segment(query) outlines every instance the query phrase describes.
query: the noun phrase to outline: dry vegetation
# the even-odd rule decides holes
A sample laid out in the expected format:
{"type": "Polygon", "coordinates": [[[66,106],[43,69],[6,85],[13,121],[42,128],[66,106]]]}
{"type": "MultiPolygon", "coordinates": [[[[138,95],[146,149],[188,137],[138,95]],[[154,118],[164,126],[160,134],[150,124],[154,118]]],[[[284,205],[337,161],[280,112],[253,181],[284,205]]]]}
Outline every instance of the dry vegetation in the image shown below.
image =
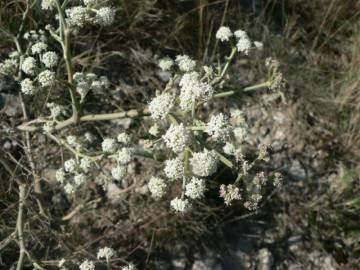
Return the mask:
{"type": "MultiPolygon", "coordinates": [[[[63,257],[80,261],[85,257],[95,260],[98,247],[110,246],[118,252],[112,263],[112,269],[119,269],[127,262],[136,262],[138,269],[191,269],[196,254],[228,254],[229,242],[226,235],[237,235],[237,228],[241,228],[241,233],[257,235],[260,240],[254,240],[247,269],[288,269],[295,264],[304,269],[360,269],[360,199],[359,195],[360,105],[360,6],[357,0],[316,0],[312,1],[292,0],[237,1],[229,0],[216,1],[206,0],[191,1],[113,0],[112,5],[117,8],[116,22],[112,27],[98,28],[88,27],[75,37],[73,46],[74,64],[77,70],[87,70],[109,77],[112,87],[98,96],[90,96],[85,108],[90,114],[137,108],[150,101],[156,90],[164,86],[163,75],[156,66],[159,58],[165,55],[173,56],[185,52],[205,64],[216,62],[221,56],[215,51],[223,44],[211,42],[219,25],[247,29],[251,37],[264,42],[264,52],[251,58],[237,59],[230,71],[232,78],[226,88],[238,89],[265,78],[266,70],[263,64],[266,57],[270,56],[279,59],[289,86],[284,98],[274,98],[265,91],[240,94],[226,103],[220,100],[218,106],[245,105],[253,125],[258,127],[254,137],[261,141],[266,136],[276,140],[275,125],[272,116],[280,112],[288,118],[281,125],[287,146],[274,151],[274,157],[280,152],[280,166],[275,162],[269,166],[260,164],[268,170],[281,170],[285,176],[283,188],[273,193],[267,189],[267,198],[257,211],[249,212],[239,203],[226,208],[217,195],[219,191],[211,187],[206,194],[207,205],[199,201],[190,215],[178,216],[168,210],[168,202],[158,202],[144,196],[140,188],[130,195],[126,192],[136,187],[126,184],[110,195],[94,184],[82,188],[77,197],[71,202],[54,181],[55,170],[64,158],[64,149],[53,144],[46,136],[20,132],[16,127],[33,116],[44,113],[44,96],[40,96],[30,104],[27,117],[22,113],[17,87],[11,79],[0,74],[0,269],[15,269],[19,256],[18,230],[24,230],[25,245],[34,262],[45,269],[55,269],[59,259],[63,257]],[[22,209],[19,204],[19,188],[25,183],[33,183],[41,178],[41,194],[31,186],[25,190],[26,203],[22,209]],[[273,266],[261,266],[256,255],[261,247],[267,247],[272,253],[273,266]],[[292,169],[294,160],[299,160],[304,170],[314,172],[298,178],[292,169]],[[184,268],[175,268],[170,264],[173,258],[184,257],[184,268]],[[289,238],[300,235],[302,244],[292,249],[289,238]],[[23,228],[16,228],[20,208],[24,213],[23,228]],[[327,256],[332,258],[331,268],[321,260],[327,256]],[[265,136],[261,136],[262,129],[267,129],[265,136]]],[[[90,123],[70,127],[59,134],[80,135],[88,130],[102,138],[130,127],[140,134],[146,125],[142,121],[121,119],[108,122],[90,123]]],[[[15,34],[19,28],[25,6],[24,1],[0,1],[0,26],[15,34]]],[[[52,18],[35,6],[25,18],[28,29],[43,28],[52,18]]],[[[143,159],[135,161],[134,183],[140,183],[158,169],[143,159]]],[[[3,35],[0,44],[0,61],[14,49],[12,40],[3,35]]],[[[235,176],[224,168],[215,176],[215,182],[224,183],[235,176]]],[[[31,261],[26,258],[23,269],[32,269],[31,261]]],[[[59,93],[54,93],[60,101],[65,98],[59,93]]],[[[253,149],[256,144],[249,143],[248,148],[253,149]]]]}

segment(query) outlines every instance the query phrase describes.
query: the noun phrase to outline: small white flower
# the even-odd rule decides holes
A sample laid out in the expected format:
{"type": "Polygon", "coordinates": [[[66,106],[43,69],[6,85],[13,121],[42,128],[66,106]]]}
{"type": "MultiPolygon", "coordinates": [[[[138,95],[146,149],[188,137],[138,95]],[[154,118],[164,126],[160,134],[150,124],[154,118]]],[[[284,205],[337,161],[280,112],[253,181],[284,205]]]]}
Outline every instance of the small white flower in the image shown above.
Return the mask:
{"type": "Polygon", "coordinates": [[[251,41],[249,39],[245,38],[240,38],[242,39],[239,39],[236,45],[238,51],[244,53],[246,55],[248,55],[251,49],[251,41]]]}
{"type": "Polygon", "coordinates": [[[188,200],[189,199],[183,199],[176,197],[175,199],[171,200],[170,205],[176,212],[185,212],[190,209],[190,204],[188,200]]]}
{"type": "Polygon", "coordinates": [[[23,72],[29,75],[34,75],[37,68],[37,66],[35,58],[31,57],[26,57],[28,58],[25,58],[22,64],[21,68],[23,72]]]}
{"type": "Polygon", "coordinates": [[[55,6],[55,1],[53,0],[42,0],[41,6],[43,10],[53,10],[55,6]]]}
{"type": "Polygon", "coordinates": [[[57,104],[53,103],[48,103],[47,102],[46,107],[50,109],[50,116],[54,119],[55,119],[62,113],[63,109],[63,107],[57,104]]]}
{"type": "Polygon", "coordinates": [[[222,41],[222,42],[227,41],[231,38],[233,34],[230,29],[229,27],[223,26],[219,28],[216,34],[216,38],[222,41]]]}
{"type": "Polygon", "coordinates": [[[45,70],[39,74],[37,78],[42,87],[45,87],[53,85],[55,82],[55,73],[51,71],[47,70],[45,70]]]}
{"type": "Polygon", "coordinates": [[[124,166],[117,166],[113,168],[112,167],[111,173],[114,179],[118,180],[118,181],[122,180],[125,176],[126,172],[126,170],[124,166]]]}
{"type": "Polygon", "coordinates": [[[107,247],[106,247],[99,249],[99,250],[97,254],[97,259],[106,258],[104,259],[108,260],[115,255],[115,251],[111,248],[107,247]]]}
{"type": "Polygon", "coordinates": [[[149,182],[148,185],[149,190],[152,196],[153,197],[157,199],[161,198],[165,193],[166,191],[167,186],[164,179],[163,179],[159,177],[151,177],[149,182]]]}
{"type": "Polygon", "coordinates": [[[231,205],[231,203],[235,200],[240,200],[241,198],[241,196],[239,188],[234,185],[230,184],[226,186],[223,183],[220,187],[220,198],[221,196],[224,200],[226,205],[231,205]]]}
{"type": "Polygon", "coordinates": [[[133,152],[134,154],[134,149],[129,147],[122,147],[117,153],[117,161],[122,164],[126,164],[130,162],[132,160],[133,152]]]}
{"type": "Polygon", "coordinates": [[[111,25],[114,21],[115,17],[115,13],[116,13],[114,9],[110,7],[103,7],[96,11],[95,20],[94,18],[95,23],[96,23],[102,26],[107,26],[111,25]]]}
{"type": "Polygon", "coordinates": [[[131,143],[131,138],[127,133],[123,132],[124,133],[120,133],[117,137],[117,141],[122,144],[127,145],[131,143]]]}
{"type": "Polygon", "coordinates": [[[117,149],[117,145],[115,139],[109,138],[105,138],[102,143],[102,151],[106,153],[114,153],[116,150],[117,149]]]}
{"type": "Polygon", "coordinates": [[[46,43],[39,41],[41,42],[38,42],[33,45],[32,44],[31,50],[32,54],[40,54],[45,51],[46,51],[48,46],[47,45],[46,43]]]}
{"type": "Polygon", "coordinates": [[[56,53],[52,51],[48,51],[42,55],[42,59],[41,60],[44,65],[48,68],[51,68],[56,66],[58,62],[59,58],[57,54],[56,53]]]}
{"type": "Polygon", "coordinates": [[[80,160],[80,164],[79,166],[85,173],[88,172],[91,166],[91,159],[87,157],[85,157],[80,160]]]}
{"type": "Polygon", "coordinates": [[[156,120],[159,119],[164,119],[173,107],[174,105],[174,97],[169,93],[163,93],[161,94],[156,97],[150,102],[148,107],[151,114],[151,117],[156,120]]]}
{"type": "Polygon", "coordinates": [[[238,29],[240,30],[236,30],[234,33],[235,37],[238,39],[249,39],[248,35],[247,34],[245,31],[238,29]]]}
{"type": "Polygon", "coordinates": [[[75,6],[68,9],[66,9],[65,12],[67,16],[67,22],[69,26],[76,27],[82,27],[87,23],[91,21],[91,20],[88,9],[82,6],[75,6]]]}
{"type": "Polygon", "coordinates": [[[215,151],[210,151],[206,149],[203,150],[205,151],[201,152],[193,153],[193,155],[190,160],[190,164],[192,165],[192,170],[194,174],[204,177],[209,176],[216,172],[218,164],[218,157],[215,151]]]}
{"type": "Polygon", "coordinates": [[[149,130],[149,134],[150,134],[156,137],[158,136],[160,131],[159,129],[159,125],[156,123],[155,124],[151,126],[149,130]]]}
{"type": "Polygon", "coordinates": [[[68,195],[75,193],[75,189],[76,190],[73,184],[69,183],[67,183],[64,187],[64,189],[65,193],[70,194],[68,195]]]}
{"type": "Polygon", "coordinates": [[[90,88],[94,91],[99,91],[103,89],[103,86],[101,82],[97,80],[96,80],[92,82],[90,88]]]}
{"type": "Polygon", "coordinates": [[[163,58],[159,61],[159,64],[158,64],[160,68],[164,71],[169,71],[174,64],[174,62],[171,58],[167,57],[163,58]]]}
{"type": "Polygon", "coordinates": [[[76,167],[76,165],[77,165],[75,160],[73,159],[68,159],[70,160],[66,160],[64,163],[64,168],[66,172],[70,172],[70,173],[75,171],[76,167]]]}
{"type": "Polygon", "coordinates": [[[54,130],[55,126],[55,122],[53,121],[47,121],[43,126],[43,128],[42,126],[44,132],[46,133],[50,133],[54,130]]]}
{"type": "Polygon", "coordinates": [[[80,270],[95,270],[95,266],[93,262],[86,259],[81,265],[79,265],[80,270]]]}
{"type": "Polygon", "coordinates": [[[185,195],[192,199],[198,199],[203,197],[206,189],[205,182],[203,179],[195,178],[197,177],[192,177],[190,181],[185,187],[185,195]]]}
{"type": "Polygon", "coordinates": [[[175,60],[178,65],[180,70],[184,72],[189,72],[193,70],[194,70],[195,66],[196,66],[196,62],[189,57],[190,56],[184,55],[178,55],[175,60]]]}
{"type": "Polygon", "coordinates": [[[86,180],[86,176],[84,174],[80,173],[81,174],[76,174],[74,177],[74,182],[76,186],[79,186],[83,184],[86,180]]]}
{"type": "Polygon", "coordinates": [[[22,80],[20,84],[21,86],[21,90],[24,94],[29,95],[33,95],[36,91],[36,89],[33,83],[33,81],[28,78],[27,78],[23,80],[22,80]]]}
{"type": "Polygon", "coordinates": [[[163,137],[167,147],[170,148],[176,153],[182,152],[189,143],[190,139],[190,135],[186,128],[182,123],[178,125],[176,124],[171,124],[171,125],[163,137]]]}
{"type": "Polygon", "coordinates": [[[166,160],[165,163],[164,171],[166,176],[171,180],[178,179],[182,178],[184,175],[184,163],[182,158],[181,157],[177,157],[173,159],[166,160]]]}
{"type": "Polygon", "coordinates": [[[201,99],[205,101],[210,99],[213,95],[214,91],[213,87],[210,84],[200,81],[200,76],[198,72],[190,72],[184,74],[181,79],[179,83],[180,89],[180,107],[184,110],[188,111],[192,109],[192,107],[196,100],[201,99]]]}
{"type": "Polygon", "coordinates": [[[66,173],[65,172],[65,171],[61,168],[57,170],[55,176],[56,179],[59,183],[63,184],[65,180],[66,173]]]}
{"type": "Polygon", "coordinates": [[[227,139],[228,138],[230,134],[232,129],[228,121],[228,119],[224,114],[220,113],[212,116],[206,126],[205,131],[215,140],[223,141],[227,139]]]}
{"type": "Polygon", "coordinates": [[[76,90],[80,95],[81,96],[81,100],[83,100],[86,96],[90,90],[91,88],[91,86],[85,81],[80,81],[77,83],[76,90]]]}

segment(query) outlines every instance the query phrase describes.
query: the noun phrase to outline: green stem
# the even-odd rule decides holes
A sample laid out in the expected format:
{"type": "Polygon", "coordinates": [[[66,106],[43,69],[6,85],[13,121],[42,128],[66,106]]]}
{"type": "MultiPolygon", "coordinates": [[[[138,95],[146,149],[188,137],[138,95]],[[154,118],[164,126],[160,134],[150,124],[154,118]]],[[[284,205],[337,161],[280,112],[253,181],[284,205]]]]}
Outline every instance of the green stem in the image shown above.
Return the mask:
{"type": "Polygon", "coordinates": [[[80,105],[79,101],[76,97],[75,89],[73,87],[73,68],[71,60],[72,59],[70,47],[70,41],[69,37],[70,33],[70,29],[67,26],[64,13],[62,8],[58,0],[55,1],[58,11],[60,22],[60,34],[61,44],[63,51],[63,58],[65,62],[66,66],[68,81],[71,86],[69,88],[72,104],[72,117],[77,124],[80,118],[80,105]]]}
{"type": "MultiPolygon", "coordinates": [[[[241,91],[244,92],[248,92],[256,90],[261,88],[268,87],[269,85],[269,81],[265,82],[255,85],[243,88],[241,91]]],[[[231,91],[227,91],[215,94],[214,97],[215,98],[219,98],[224,97],[231,96],[237,93],[239,91],[237,90],[229,90],[231,91]]]]}

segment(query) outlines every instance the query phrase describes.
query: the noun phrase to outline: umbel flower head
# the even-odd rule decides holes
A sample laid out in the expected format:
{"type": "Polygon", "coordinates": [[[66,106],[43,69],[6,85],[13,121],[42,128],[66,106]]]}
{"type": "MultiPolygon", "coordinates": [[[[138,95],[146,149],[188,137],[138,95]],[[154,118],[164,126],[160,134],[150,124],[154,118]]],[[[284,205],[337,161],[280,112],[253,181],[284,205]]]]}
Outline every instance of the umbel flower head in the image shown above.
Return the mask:
{"type": "Polygon", "coordinates": [[[106,247],[99,249],[99,250],[97,254],[97,258],[99,259],[104,258],[104,259],[108,260],[115,255],[115,251],[111,248],[107,247],[106,247]]]}
{"type": "Polygon", "coordinates": [[[95,266],[93,262],[86,259],[86,260],[79,265],[80,270],[95,270],[95,266]]]}
{"type": "Polygon", "coordinates": [[[109,7],[103,7],[96,11],[95,19],[94,17],[94,22],[102,26],[107,26],[111,25],[114,21],[115,17],[115,11],[113,8],[109,7]]]}
{"type": "Polygon", "coordinates": [[[191,163],[193,173],[197,175],[202,177],[206,177],[211,175],[216,172],[219,160],[217,155],[215,151],[213,150],[210,151],[206,149],[205,149],[201,152],[193,153],[193,154],[190,160],[190,165],[191,163]]]}
{"type": "Polygon", "coordinates": [[[163,179],[159,177],[151,177],[149,182],[148,185],[149,190],[152,196],[153,197],[157,199],[161,198],[165,193],[166,191],[167,186],[164,179],[163,179]]]}
{"type": "Polygon", "coordinates": [[[229,123],[228,119],[224,114],[220,113],[216,115],[214,115],[211,117],[209,122],[207,123],[205,131],[215,140],[225,141],[230,135],[230,133],[232,129],[231,125],[229,123]]]}
{"type": "Polygon", "coordinates": [[[45,52],[42,56],[41,62],[48,68],[51,68],[56,66],[58,62],[59,57],[58,56],[55,52],[51,51],[47,51],[49,52],[45,52]]]}
{"type": "Polygon", "coordinates": [[[185,187],[185,195],[190,198],[193,199],[198,199],[203,197],[205,192],[206,187],[205,184],[205,180],[194,177],[192,177],[190,181],[185,187]]]}
{"type": "Polygon", "coordinates": [[[171,208],[172,208],[177,212],[184,212],[188,211],[190,207],[190,203],[189,203],[188,199],[182,199],[177,197],[171,201],[170,204],[171,208]]]}
{"type": "Polygon", "coordinates": [[[181,123],[182,124],[172,124],[167,131],[165,135],[163,135],[163,138],[165,142],[167,147],[172,149],[175,153],[178,153],[184,151],[186,146],[189,144],[190,139],[190,135],[185,126],[181,123]]]}
{"type": "Polygon", "coordinates": [[[34,85],[33,81],[28,78],[27,78],[23,80],[22,80],[20,84],[21,86],[21,90],[24,94],[29,95],[33,95],[35,93],[36,89],[34,85]]]}
{"type": "Polygon", "coordinates": [[[36,71],[37,67],[37,63],[35,58],[31,57],[27,57],[23,62],[21,68],[23,72],[29,75],[34,75],[36,71]]]}
{"type": "Polygon", "coordinates": [[[222,41],[222,42],[227,41],[231,38],[233,34],[230,29],[229,27],[223,26],[219,28],[216,34],[216,38],[222,41]]]}
{"type": "Polygon", "coordinates": [[[148,107],[151,114],[151,117],[156,120],[165,118],[166,116],[174,106],[174,97],[169,93],[162,93],[156,97],[150,102],[148,107]]]}
{"type": "Polygon", "coordinates": [[[193,60],[187,55],[178,55],[175,60],[178,65],[180,70],[184,72],[188,72],[193,71],[196,65],[196,62],[193,60]]]}
{"type": "Polygon", "coordinates": [[[183,158],[179,156],[173,159],[166,160],[165,162],[165,166],[164,170],[165,174],[170,180],[181,179],[184,175],[184,165],[183,158]]]}

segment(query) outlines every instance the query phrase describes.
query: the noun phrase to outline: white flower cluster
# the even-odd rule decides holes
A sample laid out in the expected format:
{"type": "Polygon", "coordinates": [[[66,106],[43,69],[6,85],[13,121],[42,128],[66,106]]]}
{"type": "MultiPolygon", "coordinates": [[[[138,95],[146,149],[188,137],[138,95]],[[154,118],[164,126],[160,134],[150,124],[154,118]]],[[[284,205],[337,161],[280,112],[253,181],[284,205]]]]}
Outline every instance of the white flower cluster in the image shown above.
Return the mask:
{"type": "Polygon", "coordinates": [[[180,156],[173,159],[169,159],[165,161],[164,174],[165,172],[166,177],[167,177],[172,180],[179,179],[181,179],[184,175],[184,163],[183,158],[181,158],[180,156]]]}
{"type": "Polygon", "coordinates": [[[40,41],[32,45],[31,50],[32,54],[40,54],[46,51],[48,47],[48,45],[44,42],[42,41],[40,41]]]}
{"type": "Polygon", "coordinates": [[[226,205],[231,205],[231,203],[235,200],[241,200],[241,198],[240,189],[234,185],[230,184],[228,185],[221,185],[220,188],[220,197],[222,197],[223,198],[226,205]]]}
{"type": "Polygon", "coordinates": [[[86,260],[82,262],[79,266],[79,269],[82,270],[95,270],[95,264],[91,261],[86,259],[86,260]]]}
{"type": "Polygon", "coordinates": [[[222,42],[227,41],[231,40],[230,39],[233,35],[233,34],[229,27],[223,26],[219,28],[216,34],[216,38],[222,41],[222,42]]]}
{"type": "Polygon", "coordinates": [[[207,123],[205,131],[216,141],[224,141],[229,138],[232,128],[230,124],[229,123],[228,119],[224,114],[220,113],[216,115],[214,115],[211,117],[209,122],[207,123]]]}
{"type": "Polygon", "coordinates": [[[150,178],[148,185],[149,190],[152,196],[153,197],[157,199],[161,198],[165,194],[167,187],[166,183],[164,179],[159,177],[154,177],[154,176],[150,178]]]}
{"type": "Polygon", "coordinates": [[[182,77],[179,83],[180,89],[180,106],[183,110],[190,111],[198,100],[208,100],[214,95],[214,90],[210,83],[202,82],[200,79],[200,74],[197,72],[191,72],[189,73],[185,73],[182,77]]]}
{"type": "Polygon", "coordinates": [[[190,165],[191,163],[193,173],[197,175],[202,177],[206,177],[211,175],[216,172],[219,160],[217,153],[213,150],[210,151],[206,149],[205,148],[202,152],[198,152],[194,153],[193,154],[190,160],[190,165]]]}
{"type": "Polygon", "coordinates": [[[158,64],[160,68],[164,71],[169,71],[172,67],[174,65],[174,61],[170,58],[168,57],[167,57],[160,59],[160,60],[158,64]]]}
{"type": "Polygon", "coordinates": [[[182,124],[172,124],[167,131],[163,137],[167,147],[171,149],[176,153],[182,152],[186,149],[185,148],[189,143],[190,139],[190,135],[185,126],[181,123],[182,124]]]}
{"type": "Polygon", "coordinates": [[[101,7],[95,10],[94,5],[97,1],[90,0],[88,1],[83,1],[86,6],[74,6],[65,10],[67,24],[71,27],[83,27],[88,24],[96,24],[102,26],[109,26],[114,22],[116,13],[115,9],[111,7],[101,7]]]}
{"type": "Polygon", "coordinates": [[[184,72],[188,72],[193,71],[196,65],[196,62],[193,60],[187,55],[178,55],[175,60],[178,65],[180,70],[184,72]]]}
{"type": "Polygon", "coordinates": [[[89,10],[85,7],[81,6],[75,6],[65,10],[66,16],[67,16],[66,20],[67,24],[71,27],[82,27],[91,22],[92,21],[89,10]]]}
{"type": "Polygon", "coordinates": [[[63,110],[63,107],[57,104],[51,102],[46,104],[46,107],[49,108],[50,112],[50,117],[54,120],[56,120],[57,117],[60,116],[63,110]]]}
{"type": "Polygon", "coordinates": [[[36,91],[36,87],[34,85],[33,81],[28,78],[25,78],[25,79],[21,81],[20,86],[21,84],[21,91],[26,95],[33,95],[36,91]]]}
{"type": "Polygon", "coordinates": [[[45,10],[53,10],[55,8],[55,4],[56,6],[55,0],[42,0],[41,5],[42,9],[45,10]]]}
{"type": "Polygon", "coordinates": [[[185,212],[189,210],[191,206],[189,200],[187,199],[182,199],[177,197],[172,200],[171,199],[170,206],[177,212],[185,212]]]}
{"type": "Polygon", "coordinates": [[[36,73],[37,67],[37,63],[35,58],[31,57],[26,57],[28,58],[25,58],[22,64],[21,68],[24,73],[28,75],[34,75],[36,73]]]}
{"type": "Polygon", "coordinates": [[[185,195],[192,199],[199,199],[203,197],[206,189],[205,180],[194,177],[192,177],[190,181],[185,187],[185,195]]]}
{"type": "Polygon", "coordinates": [[[94,22],[102,26],[108,26],[112,24],[114,22],[115,18],[115,13],[116,13],[114,9],[110,7],[104,7],[97,10],[96,9],[96,14],[94,20],[94,22]]]}
{"type": "Polygon", "coordinates": [[[6,59],[1,63],[0,64],[0,73],[2,73],[8,75],[14,75],[18,67],[19,63],[19,59],[17,59],[17,57],[12,58],[11,57],[7,59],[6,59]]]}
{"type": "Polygon", "coordinates": [[[174,106],[174,97],[169,93],[162,93],[156,97],[150,102],[148,107],[151,114],[151,117],[156,120],[159,119],[164,119],[174,106]]]}
{"type": "Polygon", "coordinates": [[[230,28],[226,26],[221,26],[218,30],[216,34],[216,38],[223,42],[228,42],[234,35],[237,41],[236,46],[238,51],[243,53],[247,56],[251,50],[255,48],[260,50],[263,48],[263,44],[261,42],[257,41],[252,42],[245,31],[241,30],[237,30],[233,33],[230,28]]]}
{"type": "Polygon", "coordinates": [[[124,132],[118,135],[116,140],[112,138],[105,138],[102,143],[102,150],[104,153],[111,154],[110,157],[116,161],[117,165],[111,169],[111,174],[114,179],[120,181],[125,177],[127,172],[126,165],[130,163],[133,157],[134,153],[134,148],[130,146],[131,142],[131,137],[124,132]]]}
{"type": "Polygon", "coordinates": [[[76,91],[77,91],[81,98],[81,102],[83,102],[86,96],[90,90],[95,91],[100,91],[109,87],[109,81],[106,76],[102,76],[98,77],[97,75],[93,73],[89,73],[85,74],[84,73],[76,72],[73,76],[73,78],[76,83],[76,91]]]}
{"type": "Polygon", "coordinates": [[[41,62],[48,68],[52,68],[56,66],[58,62],[59,58],[57,54],[56,53],[52,51],[47,51],[49,52],[45,52],[42,56],[41,62]]]}
{"type": "Polygon", "coordinates": [[[37,79],[41,86],[44,87],[48,87],[54,85],[55,81],[55,72],[53,72],[49,70],[44,70],[38,75],[37,79]]]}
{"type": "Polygon", "coordinates": [[[107,260],[108,260],[115,255],[115,251],[111,248],[107,247],[106,247],[99,249],[99,250],[97,254],[97,259],[99,259],[103,258],[107,260]]]}
{"type": "MultiPolygon", "coordinates": [[[[74,159],[69,159],[64,162],[64,168],[65,169],[61,168],[56,171],[56,180],[62,185],[64,185],[64,189],[67,194],[72,194],[76,191],[78,187],[85,183],[87,179],[86,173],[87,173],[90,166],[91,161],[87,158],[82,158],[79,163],[74,159]]],[[[67,140],[69,144],[74,145],[78,144],[76,137],[72,136],[67,136],[67,140]]]]}
{"type": "Polygon", "coordinates": [[[118,146],[116,140],[112,138],[105,138],[103,141],[101,147],[102,145],[102,151],[106,153],[114,153],[117,149],[118,146]]]}

